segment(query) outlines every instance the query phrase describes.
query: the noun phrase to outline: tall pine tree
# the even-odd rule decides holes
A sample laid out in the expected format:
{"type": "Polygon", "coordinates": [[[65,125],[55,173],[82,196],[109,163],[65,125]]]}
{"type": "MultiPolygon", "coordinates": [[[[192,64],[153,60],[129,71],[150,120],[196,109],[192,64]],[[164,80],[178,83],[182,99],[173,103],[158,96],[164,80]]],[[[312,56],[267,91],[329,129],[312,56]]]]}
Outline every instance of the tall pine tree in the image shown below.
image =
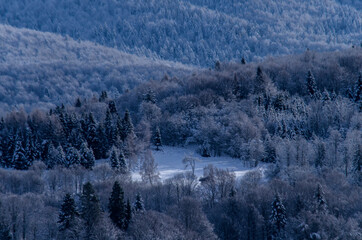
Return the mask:
{"type": "Polygon", "coordinates": [[[74,200],[71,196],[70,194],[66,194],[63,201],[59,215],[58,221],[59,227],[59,231],[65,231],[74,228],[76,224],[76,217],[80,215],[79,214],[76,209],[75,201],[74,200]]]}
{"type": "Polygon", "coordinates": [[[85,227],[85,239],[93,239],[94,234],[96,229],[96,225],[98,224],[101,217],[101,211],[100,204],[98,198],[95,194],[94,188],[93,188],[92,184],[88,182],[88,183],[84,184],[81,199],[81,209],[80,214],[82,219],[83,219],[85,227]]]}
{"type": "Polygon", "coordinates": [[[307,74],[306,82],[307,90],[310,96],[313,98],[316,96],[317,90],[315,79],[311,71],[309,70],[307,74]]]}
{"type": "Polygon", "coordinates": [[[91,169],[93,168],[95,163],[95,158],[92,149],[88,148],[87,143],[85,142],[83,142],[80,149],[79,154],[80,152],[80,164],[87,169],[91,169]]]}
{"type": "Polygon", "coordinates": [[[321,213],[325,213],[327,210],[327,205],[322,187],[320,184],[318,184],[316,192],[314,197],[315,197],[316,202],[315,205],[315,211],[321,213]]]}
{"type": "Polygon", "coordinates": [[[119,183],[116,181],[113,186],[111,195],[110,197],[108,206],[110,214],[110,217],[112,221],[119,229],[123,230],[125,229],[126,209],[124,201],[124,193],[119,183]]]}

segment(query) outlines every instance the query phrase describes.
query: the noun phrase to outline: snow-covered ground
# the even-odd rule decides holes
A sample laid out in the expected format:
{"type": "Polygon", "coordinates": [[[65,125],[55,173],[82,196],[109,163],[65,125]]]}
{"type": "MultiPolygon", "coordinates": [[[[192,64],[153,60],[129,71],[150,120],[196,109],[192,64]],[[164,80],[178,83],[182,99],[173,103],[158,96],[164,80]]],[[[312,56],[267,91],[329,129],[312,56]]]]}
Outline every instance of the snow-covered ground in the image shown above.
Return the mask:
{"type": "MultiPolygon", "coordinates": [[[[247,172],[254,168],[245,165],[244,162],[239,159],[232,158],[226,156],[205,158],[196,153],[196,148],[168,147],[162,147],[162,151],[152,151],[153,156],[155,160],[158,165],[158,170],[160,174],[161,179],[163,180],[171,177],[178,173],[191,170],[190,168],[186,169],[182,161],[186,156],[196,157],[200,160],[196,164],[195,173],[198,177],[203,175],[203,168],[208,165],[211,164],[218,168],[228,169],[234,172],[237,178],[243,176],[247,172]]],[[[132,178],[136,180],[142,179],[137,169],[132,174],[132,178]]],[[[259,168],[263,168],[262,166],[259,168]]]]}

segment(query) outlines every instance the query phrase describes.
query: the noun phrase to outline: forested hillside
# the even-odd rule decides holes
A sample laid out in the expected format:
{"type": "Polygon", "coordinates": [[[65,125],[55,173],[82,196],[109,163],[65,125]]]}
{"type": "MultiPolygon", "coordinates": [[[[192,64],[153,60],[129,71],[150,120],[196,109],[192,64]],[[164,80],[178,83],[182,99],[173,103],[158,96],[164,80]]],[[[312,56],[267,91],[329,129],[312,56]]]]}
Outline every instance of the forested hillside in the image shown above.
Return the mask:
{"type": "Polygon", "coordinates": [[[29,112],[36,107],[47,109],[61,103],[73,103],[77,96],[90,98],[102,90],[107,90],[112,97],[145,81],[162,78],[166,73],[170,76],[180,76],[191,71],[191,67],[176,63],[139,57],[95,44],[87,41],[80,42],[67,37],[63,37],[58,35],[0,25],[0,110],[0,115],[14,108],[23,108],[29,112]]]}
{"type": "Polygon", "coordinates": [[[268,59],[260,63],[216,63],[214,69],[199,71],[185,77],[159,79],[143,83],[117,97],[110,97],[105,91],[89,99],[79,99],[71,105],[60,105],[47,111],[35,110],[31,113],[13,111],[0,121],[0,163],[4,169],[0,169],[0,233],[3,239],[189,239],[346,239],[357,240],[361,239],[362,149],[362,68],[362,48],[356,47],[345,51],[322,53],[307,51],[302,54],[268,59]],[[240,160],[240,164],[251,167],[265,166],[264,171],[252,170],[238,180],[232,171],[209,165],[204,168],[202,177],[198,178],[193,172],[198,159],[187,157],[180,159],[190,170],[161,181],[151,149],[162,149],[164,145],[195,146],[202,157],[228,155],[240,160]],[[139,170],[142,181],[133,181],[131,174],[139,170]]]}
{"type": "Polygon", "coordinates": [[[68,0],[15,0],[11,1],[1,0],[0,5],[0,21],[10,25],[66,35],[76,39],[87,40],[128,52],[190,64],[210,67],[218,59],[222,61],[240,60],[243,55],[248,61],[257,60],[265,56],[305,52],[307,48],[320,51],[349,48],[353,45],[360,45],[362,37],[362,25],[360,1],[315,0],[311,1],[297,0],[284,1],[280,0],[265,1],[261,0],[246,1],[182,0],[173,1],[168,0],[152,1],[138,0],[126,1],[104,0],[82,0],[78,1],[68,0]]]}

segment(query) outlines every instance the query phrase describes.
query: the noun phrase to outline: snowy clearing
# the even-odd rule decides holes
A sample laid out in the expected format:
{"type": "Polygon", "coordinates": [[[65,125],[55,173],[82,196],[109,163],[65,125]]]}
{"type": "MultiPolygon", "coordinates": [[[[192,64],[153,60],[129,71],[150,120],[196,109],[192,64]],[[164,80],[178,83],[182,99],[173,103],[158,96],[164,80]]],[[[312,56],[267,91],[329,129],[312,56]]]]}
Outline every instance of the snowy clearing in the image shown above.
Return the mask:
{"type": "MultiPolygon", "coordinates": [[[[211,164],[218,168],[224,169],[228,169],[234,172],[237,178],[244,176],[245,173],[253,169],[259,169],[263,170],[264,169],[263,165],[257,168],[252,168],[244,164],[244,162],[239,159],[233,158],[227,156],[215,157],[207,157],[209,158],[202,157],[197,153],[195,148],[187,147],[189,148],[175,147],[171,147],[167,146],[162,148],[162,151],[157,151],[153,150],[152,153],[155,160],[158,165],[158,170],[160,173],[161,180],[167,179],[179,173],[180,173],[192,170],[190,167],[186,169],[182,161],[186,156],[189,156],[197,158],[201,161],[196,162],[195,174],[199,177],[203,175],[203,170],[205,166],[211,164]]],[[[141,178],[140,174],[138,169],[132,173],[132,180],[140,180],[141,178]]]]}

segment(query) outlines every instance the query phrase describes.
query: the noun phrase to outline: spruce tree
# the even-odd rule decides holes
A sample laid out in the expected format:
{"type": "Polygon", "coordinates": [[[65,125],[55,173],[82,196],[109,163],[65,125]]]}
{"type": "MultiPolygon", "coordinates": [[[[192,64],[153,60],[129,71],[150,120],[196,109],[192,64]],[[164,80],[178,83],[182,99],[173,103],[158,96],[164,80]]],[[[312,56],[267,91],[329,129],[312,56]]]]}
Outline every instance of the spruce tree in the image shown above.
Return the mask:
{"type": "Polygon", "coordinates": [[[276,163],[276,148],[270,136],[268,136],[266,137],[265,146],[265,155],[266,153],[265,160],[263,161],[271,163],[276,163]]]}
{"type": "Polygon", "coordinates": [[[112,115],[114,114],[118,115],[115,103],[113,100],[110,100],[108,104],[108,108],[110,112],[112,115]]]}
{"type": "Polygon", "coordinates": [[[161,135],[159,127],[157,127],[154,140],[154,143],[156,147],[156,150],[159,151],[161,146],[162,146],[161,135]]]}
{"type": "Polygon", "coordinates": [[[125,208],[125,215],[124,230],[127,230],[132,218],[132,208],[129,200],[128,198],[125,208]]]}
{"type": "Polygon", "coordinates": [[[321,213],[325,213],[327,210],[327,206],[323,190],[321,185],[319,184],[318,183],[317,189],[315,194],[316,204],[315,211],[321,213]]]}
{"type": "Polygon", "coordinates": [[[110,217],[112,221],[119,229],[123,230],[125,229],[126,209],[124,201],[124,193],[119,183],[116,181],[113,186],[111,195],[110,197],[108,206],[110,214],[110,217]]]}
{"type": "Polygon", "coordinates": [[[72,228],[75,227],[76,222],[76,218],[79,214],[76,209],[75,201],[74,200],[71,196],[70,194],[66,194],[63,201],[59,215],[59,221],[58,219],[59,229],[60,231],[64,231],[72,228]]]}
{"type": "Polygon", "coordinates": [[[66,154],[65,161],[65,166],[68,167],[72,166],[73,165],[80,164],[80,159],[81,161],[80,155],[78,151],[78,150],[73,147],[68,147],[66,154]]]}
{"type": "Polygon", "coordinates": [[[118,151],[113,145],[111,152],[110,161],[110,165],[113,170],[118,172],[120,169],[120,164],[118,156],[118,151]]]}
{"type": "Polygon", "coordinates": [[[54,153],[55,153],[54,159],[55,161],[55,165],[61,165],[65,166],[67,164],[66,160],[66,156],[63,149],[61,145],[59,145],[56,149],[54,153]]]}
{"type": "Polygon", "coordinates": [[[16,143],[15,150],[13,156],[13,160],[12,160],[14,168],[18,170],[27,170],[29,166],[29,163],[26,157],[25,152],[23,148],[22,143],[19,139],[16,143]]]}
{"type": "Polygon", "coordinates": [[[80,108],[82,105],[80,98],[77,98],[75,103],[75,107],[80,108]]]}
{"type": "Polygon", "coordinates": [[[123,151],[123,150],[118,151],[120,152],[119,155],[119,171],[123,174],[127,173],[128,171],[128,170],[125,157],[123,151]]]}
{"type": "Polygon", "coordinates": [[[286,211],[279,194],[277,193],[272,203],[272,211],[270,217],[270,222],[272,230],[272,236],[276,238],[276,237],[280,236],[282,231],[285,227],[286,223],[286,211]]]}
{"type": "Polygon", "coordinates": [[[108,97],[108,95],[106,91],[102,91],[101,94],[100,99],[99,97],[99,102],[104,102],[108,97]]]}
{"type": "Polygon", "coordinates": [[[154,104],[156,103],[156,99],[155,94],[151,89],[148,89],[147,94],[146,92],[143,96],[143,100],[146,102],[148,102],[154,104]]]}
{"type": "Polygon", "coordinates": [[[127,110],[126,109],[122,123],[122,135],[121,137],[123,141],[128,137],[134,137],[134,128],[129,111],[127,110]]]}
{"type": "Polygon", "coordinates": [[[84,221],[85,229],[85,239],[92,239],[95,229],[96,231],[95,227],[98,223],[101,217],[101,210],[99,201],[96,195],[93,187],[91,183],[87,182],[83,187],[83,190],[81,198],[81,209],[80,213],[81,217],[84,221]]]}
{"type": "Polygon", "coordinates": [[[246,63],[246,61],[244,57],[242,57],[241,62],[241,64],[245,65],[246,63]]]}
{"type": "Polygon", "coordinates": [[[254,92],[255,94],[259,94],[265,92],[266,82],[265,76],[264,75],[260,66],[257,69],[257,71],[254,86],[254,92]]]}
{"type": "Polygon", "coordinates": [[[106,115],[104,122],[104,129],[107,140],[107,143],[110,148],[115,142],[117,136],[116,134],[116,130],[114,126],[113,125],[112,115],[110,110],[108,109],[107,108],[106,115]]]}
{"type": "Polygon", "coordinates": [[[315,79],[311,71],[309,70],[307,74],[306,82],[307,90],[310,96],[314,98],[316,96],[317,90],[315,79]]]}
{"type": "Polygon", "coordinates": [[[136,200],[134,204],[134,211],[137,212],[143,212],[145,210],[143,201],[141,195],[138,193],[137,192],[136,199],[136,200]]]}
{"type": "Polygon", "coordinates": [[[220,61],[216,61],[215,64],[215,70],[217,71],[221,71],[221,65],[220,61]]]}
{"type": "Polygon", "coordinates": [[[80,149],[80,164],[87,169],[92,169],[95,163],[95,158],[92,149],[88,148],[87,143],[85,142],[83,142],[80,149]]]}

